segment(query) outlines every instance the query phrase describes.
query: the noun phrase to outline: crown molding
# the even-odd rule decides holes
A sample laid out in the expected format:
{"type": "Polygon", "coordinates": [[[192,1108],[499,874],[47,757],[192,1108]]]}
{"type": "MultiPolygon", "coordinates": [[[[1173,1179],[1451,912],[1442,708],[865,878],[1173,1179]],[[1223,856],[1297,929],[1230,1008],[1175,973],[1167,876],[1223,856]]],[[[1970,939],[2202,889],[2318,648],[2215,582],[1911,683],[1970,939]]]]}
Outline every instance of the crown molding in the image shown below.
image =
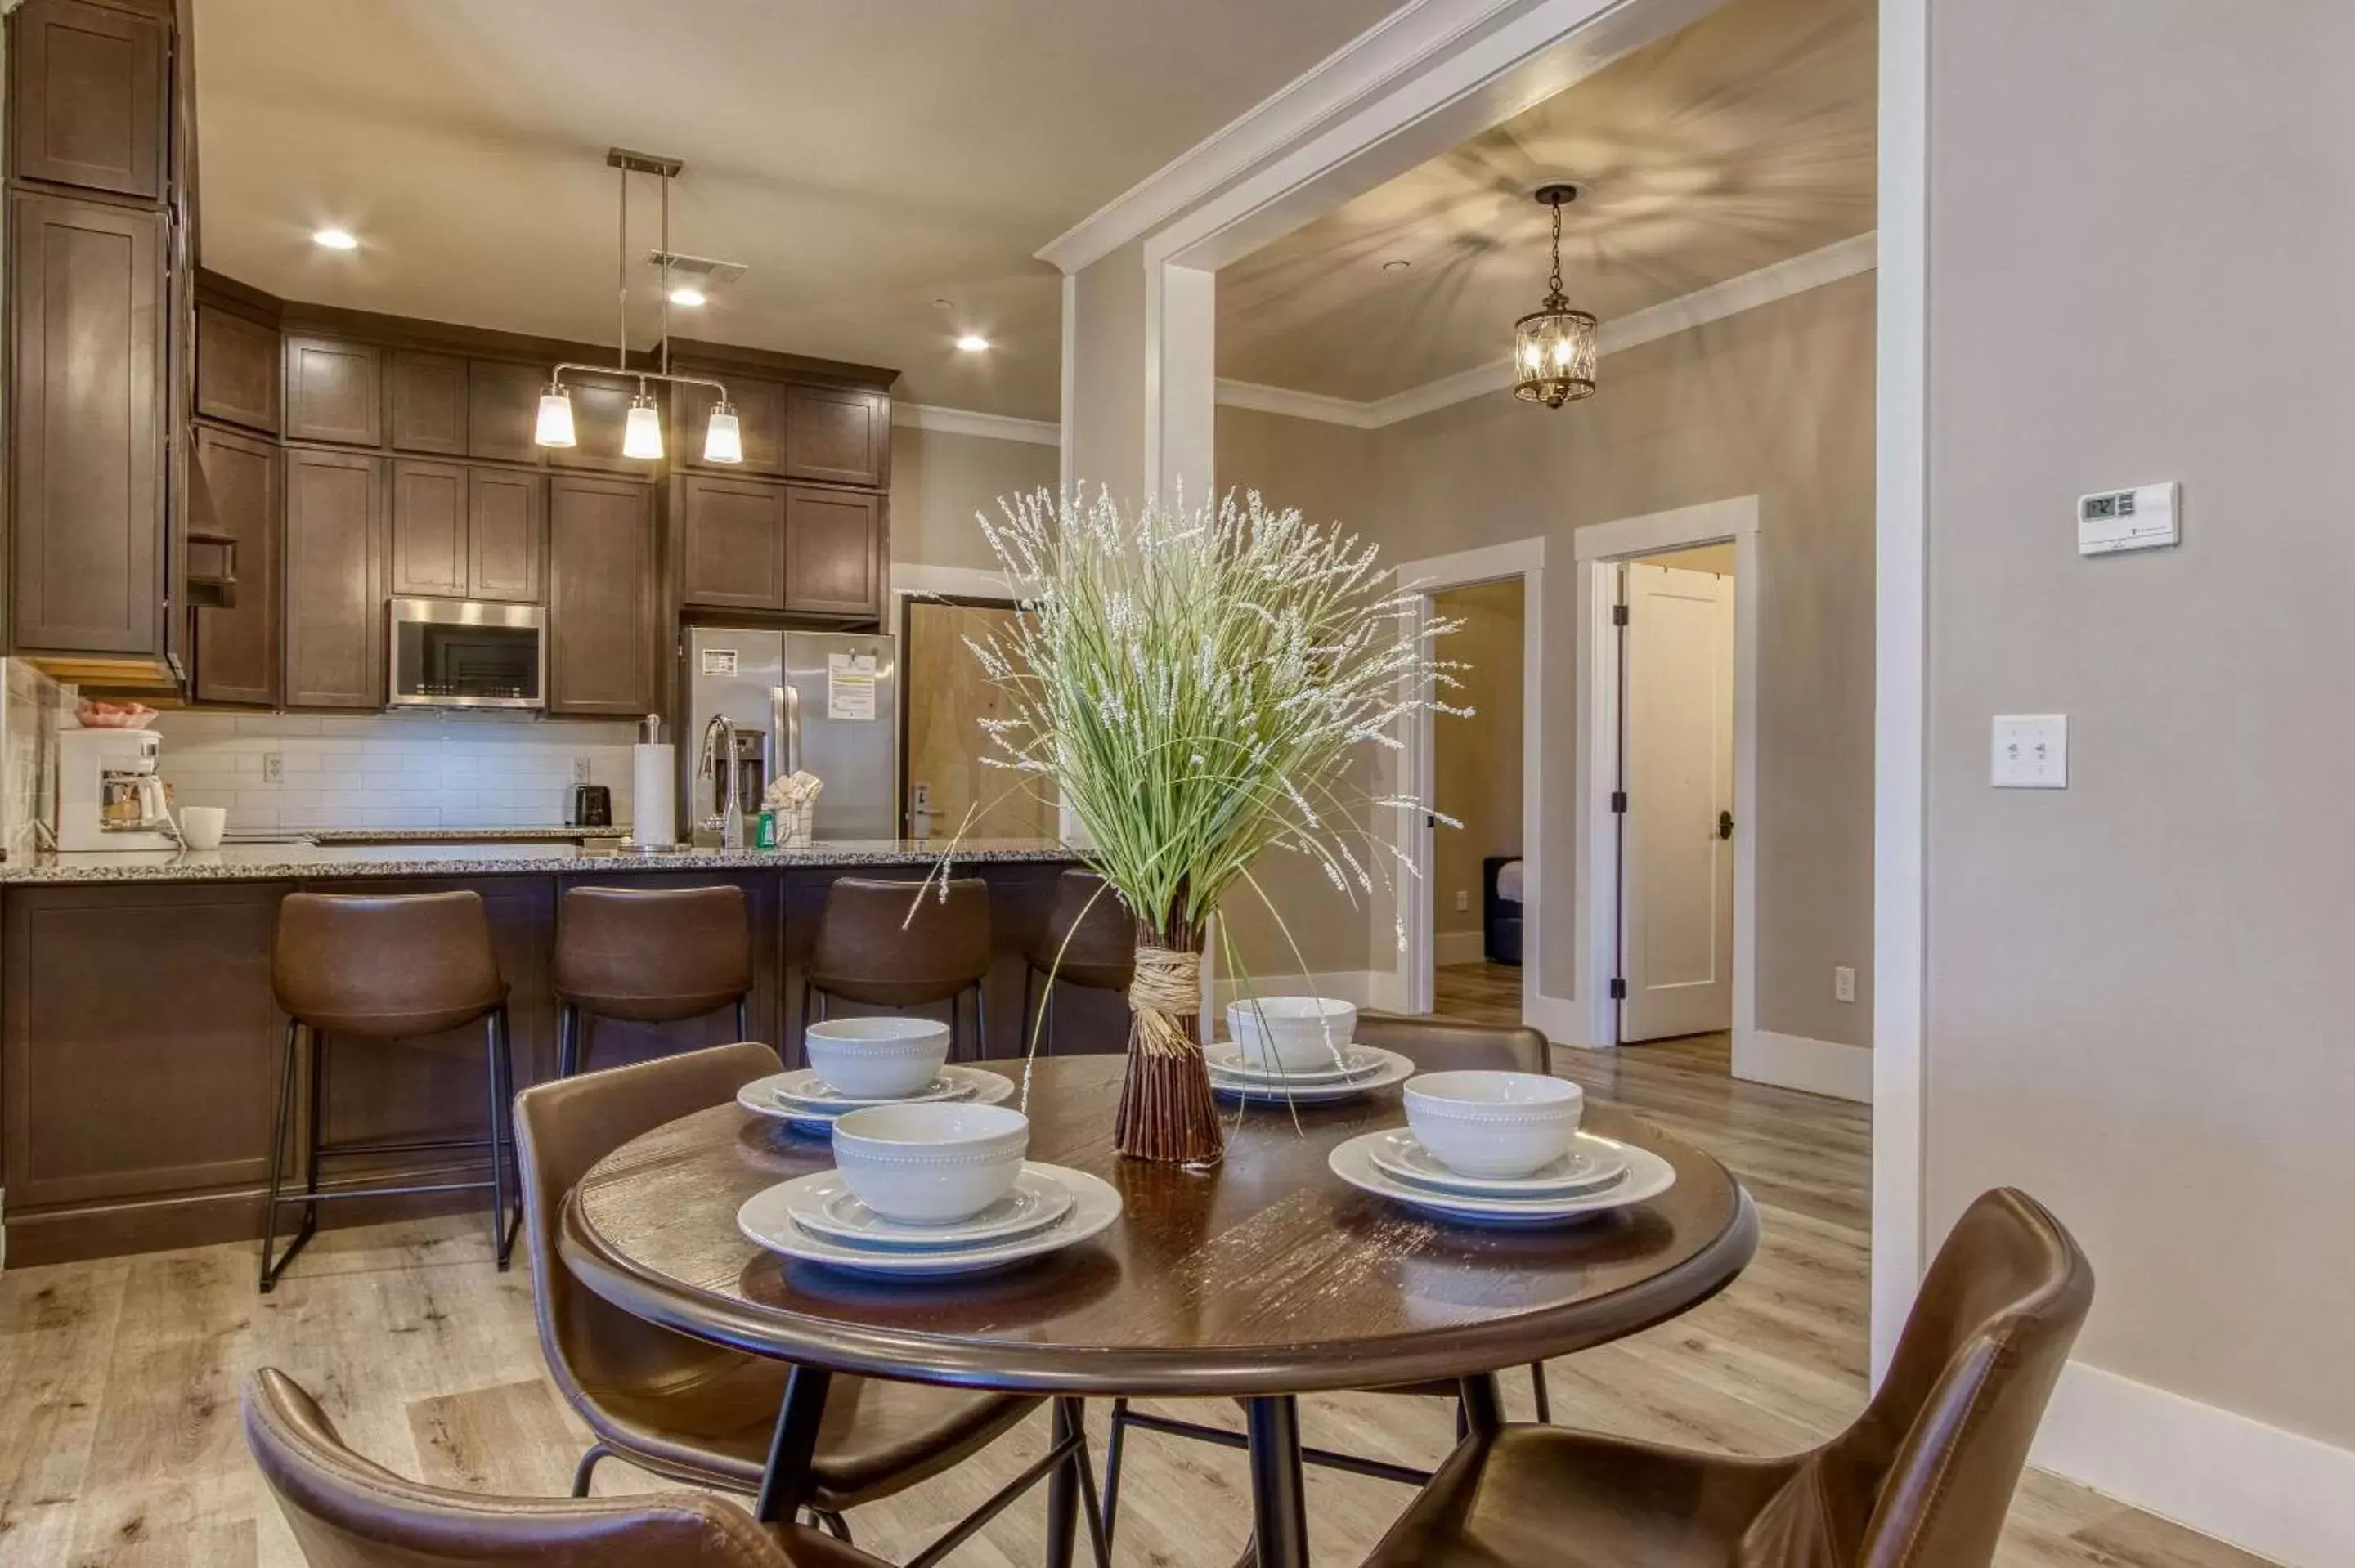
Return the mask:
{"type": "Polygon", "coordinates": [[[1354,104],[1523,0],[1413,0],[1347,43],[1251,109],[1102,207],[1034,254],[1069,275],[1137,238],[1289,144],[1311,128],[1354,104]]]}
{"type": "MultiPolygon", "coordinates": [[[[1599,353],[1607,355],[1757,308],[1872,270],[1877,266],[1878,231],[1869,231],[1603,324],[1599,334],[1599,353]]],[[[1245,382],[1220,380],[1217,399],[1223,405],[1364,429],[1380,429],[1512,386],[1514,367],[1508,357],[1368,402],[1245,382]]]]}
{"type": "Polygon", "coordinates": [[[939,433],[1007,440],[1057,447],[1061,445],[1061,429],[1058,422],[1028,419],[973,410],[895,401],[892,411],[893,425],[939,433]]]}

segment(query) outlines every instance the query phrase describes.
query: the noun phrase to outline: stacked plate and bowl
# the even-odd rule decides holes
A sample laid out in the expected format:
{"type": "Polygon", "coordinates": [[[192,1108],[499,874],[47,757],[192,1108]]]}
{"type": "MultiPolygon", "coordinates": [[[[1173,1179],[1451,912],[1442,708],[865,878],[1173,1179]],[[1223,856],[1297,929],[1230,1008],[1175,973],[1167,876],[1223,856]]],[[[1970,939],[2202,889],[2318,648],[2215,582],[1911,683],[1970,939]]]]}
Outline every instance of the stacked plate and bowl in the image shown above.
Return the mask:
{"type": "Polygon", "coordinates": [[[800,1133],[827,1134],[837,1118],[855,1110],[894,1105],[960,1102],[985,1105],[1001,1102],[1013,1093],[1012,1082],[995,1073],[945,1063],[952,1038],[948,1025],[928,1019],[885,1016],[829,1021],[809,1024],[804,1040],[808,1066],[757,1079],[739,1091],[738,1103],[759,1115],[782,1120],[800,1133]]]}
{"type": "Polygon", "coordinates": [[[1568,1224],[1657,1197],[1675,1183],[1674,1167],[1656,1153],[1581,1129],[1584,1096],[1577,1084],[1540,1074],[1463,1069],[1411,1077],[1403,1091],[1409,1127],[1366,1133],[1337,1145],[1327,1158],[1334,1173],[1358,1188],[1450,1222],[1494,1226],[1539,1226],[1568,1224]]]}
{"type": "Polygon", "coordinates": [[[1215,1094],[1242,1101],[1277,1100],[1301,1104],[1343,1100],[1405,1080],[1413,1074],[1412,1062],[1397,1053],[1353,1042],[1358,1010],[1348,1002],[1309,996],[1275,996],[1232,1002],[1226,1012],[1231,1038],[1206,1045],[1204,1054],[1215,1094]]]}

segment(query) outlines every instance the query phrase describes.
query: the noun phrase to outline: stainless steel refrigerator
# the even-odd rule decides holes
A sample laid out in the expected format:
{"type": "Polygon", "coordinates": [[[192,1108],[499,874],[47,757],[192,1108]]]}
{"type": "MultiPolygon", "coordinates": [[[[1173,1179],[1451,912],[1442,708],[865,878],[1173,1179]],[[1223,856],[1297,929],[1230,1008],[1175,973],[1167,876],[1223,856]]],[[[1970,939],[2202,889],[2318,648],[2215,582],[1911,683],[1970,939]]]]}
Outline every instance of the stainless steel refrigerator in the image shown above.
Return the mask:
{"type": "Polygon", "coordinates": [[[700,777],[707,729],[716,715],[725,715],[737,728],[736,768],[749,843],[766,781],[800,768],[823,780],[814,815],[813,836],[825,842],[898,837],[897,751],[899,732],[897,649],[892,636],[690,626],[686,629],[685,726],[677,736],[686,832],[694,843],[717,843],[716,820],[724,803],[724,772],[700,777]]]}

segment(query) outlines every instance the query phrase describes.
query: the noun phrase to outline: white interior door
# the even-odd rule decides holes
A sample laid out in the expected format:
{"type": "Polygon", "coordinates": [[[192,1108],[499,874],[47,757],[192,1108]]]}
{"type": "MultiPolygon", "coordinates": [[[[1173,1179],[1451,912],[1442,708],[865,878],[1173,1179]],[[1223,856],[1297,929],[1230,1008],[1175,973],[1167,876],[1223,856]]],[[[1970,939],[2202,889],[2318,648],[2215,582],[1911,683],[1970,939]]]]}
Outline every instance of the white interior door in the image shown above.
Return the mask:
{"type": "Polygon", "coordinates": [[[1734,847],[1725,828],[1733,821],[1733,584],[1730,576],[1633,563],[1625,567],[1622,734],[1625,808],[1621,817],[1621,973],[1626,982],[1619,1025],[1622,1043],[1732,1028],[1734,847]]]}

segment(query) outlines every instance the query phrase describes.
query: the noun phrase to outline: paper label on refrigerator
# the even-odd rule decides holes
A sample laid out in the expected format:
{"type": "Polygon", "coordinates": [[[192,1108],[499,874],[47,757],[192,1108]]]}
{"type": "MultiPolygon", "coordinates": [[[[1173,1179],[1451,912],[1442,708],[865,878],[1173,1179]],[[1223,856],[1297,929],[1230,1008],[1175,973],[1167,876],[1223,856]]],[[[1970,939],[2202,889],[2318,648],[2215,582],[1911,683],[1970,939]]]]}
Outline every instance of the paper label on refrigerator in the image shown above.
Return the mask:
{"type": "Polygon", "coordinates": [[[731,648],[709,648],[700,652],[701,674],[733,677],[738,673],[738,651],[731,648]]]}
{"type": "Polygon", "coordinates": [[[833,720],[872,722],[877,718],[876,703],[877,662],[874,654],[832,653],[827,658],[827,718],[833,720]]]}

